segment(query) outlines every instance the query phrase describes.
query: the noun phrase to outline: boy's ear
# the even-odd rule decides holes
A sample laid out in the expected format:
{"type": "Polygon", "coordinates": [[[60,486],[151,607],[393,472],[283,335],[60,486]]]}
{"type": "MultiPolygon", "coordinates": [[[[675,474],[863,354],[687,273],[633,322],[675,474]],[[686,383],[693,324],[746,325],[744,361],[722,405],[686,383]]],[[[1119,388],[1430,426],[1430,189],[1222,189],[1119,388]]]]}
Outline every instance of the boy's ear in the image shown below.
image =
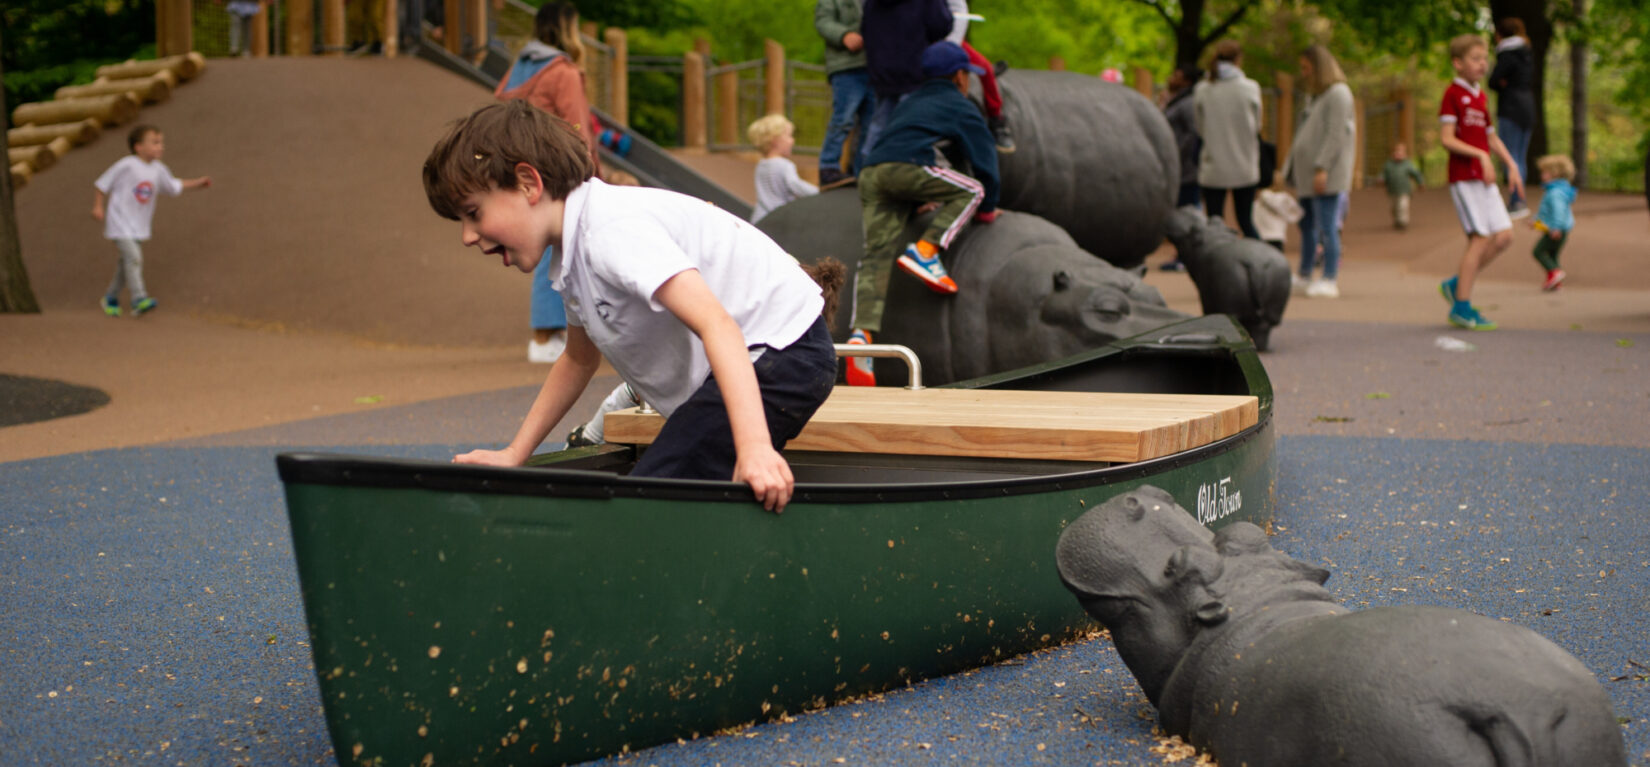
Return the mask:
{"type": "Polygon", "coordinates": [[[536,204],[544,191],[544,185],[538,171],[532,166],[524,161],[515,165],[516,185],[520,191],[526,195],[529,204],[536,204]]]}

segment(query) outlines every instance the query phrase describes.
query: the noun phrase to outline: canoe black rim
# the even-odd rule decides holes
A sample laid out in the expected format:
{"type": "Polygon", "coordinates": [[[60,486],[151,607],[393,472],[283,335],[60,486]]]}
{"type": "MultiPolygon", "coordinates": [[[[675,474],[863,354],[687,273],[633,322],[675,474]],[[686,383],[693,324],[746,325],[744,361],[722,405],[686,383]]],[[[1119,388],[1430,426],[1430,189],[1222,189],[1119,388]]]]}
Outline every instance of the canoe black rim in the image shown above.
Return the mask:
{"type": "MultiPolygon", "coordinates": [[[[598,472],[543,468],[501,468],[317,453],[285,453],[277,456],[280,478],[288,485],[322,485],[548,497],[617,498],[712,502],[754,502],[749,489],[743,484],[725,481],[619,477],[598,472]]],[[[1197,464],[1242,447],[1270,432],[1272,411],[1267,409],[1258,423],[1229,438],[1183,452],[1151,460],[1063,474],[936,483],[882,484],[797,484],[791,504],[904,503],[1003,497],[1064,491],[1145,478],[1197,464]]]]}

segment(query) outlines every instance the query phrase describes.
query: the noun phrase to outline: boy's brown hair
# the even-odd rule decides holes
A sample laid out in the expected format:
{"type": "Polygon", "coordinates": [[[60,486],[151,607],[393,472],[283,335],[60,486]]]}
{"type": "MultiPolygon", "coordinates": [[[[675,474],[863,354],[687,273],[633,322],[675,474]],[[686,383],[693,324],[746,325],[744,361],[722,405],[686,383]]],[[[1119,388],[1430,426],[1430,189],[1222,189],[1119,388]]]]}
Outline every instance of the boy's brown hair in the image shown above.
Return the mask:
{"type": "Polygon", "coordinates": [[[1561,154],[1554,154],[1541,157],[1535,163],[1541,172],[1548,173],[1555,177],[1567,180],[1573,180],[1575,173],[1575,167],[1571,158],[1561,154]]]}
{"type": "Polygon", "coordinates": [[[436,213],[451,220],[459,220],[463,199],[473,193],[487,191],[492,185],[506,190],[516,185],[516,166],[523,162],[536,169],[551,200],[562,200],[595,174],[586,143],[579,133],[566,122],[518,99],[486,106],[450,125],[431,151],[422,169],[423,181],[429,203],[436,213]]]}
{"type": "Polygon", "coordinates": [[[127,140],[129,152],[135,154],[135,147],[139,143],[150,133],[161,133],[160,128],[147,124],[140,124],[129,130],[127,140]]]}
{"type": "Polygon", "coordinates": [[[1452,59],[1458,59],[1463,58],[1475,48],[1483,48],[1488,49],[1488,45],[1483,38],[1477,35],[1468,33],[1452,38],[1449,44],[1449,51],[1452,59]]]}

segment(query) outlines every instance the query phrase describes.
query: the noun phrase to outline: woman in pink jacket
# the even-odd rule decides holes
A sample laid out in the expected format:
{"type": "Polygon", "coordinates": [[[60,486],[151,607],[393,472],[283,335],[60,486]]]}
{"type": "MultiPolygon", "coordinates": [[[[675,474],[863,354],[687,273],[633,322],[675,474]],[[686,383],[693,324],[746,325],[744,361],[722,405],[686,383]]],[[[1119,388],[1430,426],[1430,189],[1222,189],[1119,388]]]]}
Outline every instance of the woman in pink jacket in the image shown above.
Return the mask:
{"type": "MultiPolygon", "coordinates": [[[[593,162],[597,160],[594,145],[596,126],[586,95],[584,73],[579,63],[584,53],[578,30],[578,13],[571,2],[548,2],[539,8],[535,18],[535,38],[525,45],[508,73],[494,91],[499,100],[521,99],[571,124],[585,140],[593,162]]],[[[552,286],[549,275],[551,255],[547,253],[540,261],[534,275],[531,308],[533,337],[529,345],[528,357],[531,362],[552,363],[561,355],[566,343],[566,315],[560,294],[552,286]]]]}

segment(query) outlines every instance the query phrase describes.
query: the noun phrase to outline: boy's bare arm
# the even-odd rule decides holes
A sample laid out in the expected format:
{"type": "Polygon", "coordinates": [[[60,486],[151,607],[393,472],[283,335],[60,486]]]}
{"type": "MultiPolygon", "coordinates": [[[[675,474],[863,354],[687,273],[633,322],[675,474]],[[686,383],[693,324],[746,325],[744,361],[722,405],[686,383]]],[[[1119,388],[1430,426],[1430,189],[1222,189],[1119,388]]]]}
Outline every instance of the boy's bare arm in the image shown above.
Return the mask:
{"type": "Polygon", "coordinates": [[[654,297],[700,337],[704,345],[709,363],[726,404],[736,452],[735,472],[732,480],[749,484],[761,504],[770,511],[781,512],[790,499],[794,488],[794,478],[784,458],[773,448],[759,388],[742,332],[709,288],[697,270],[689,270],[676,274],[655,292],[654,297]]]}
{"type": "Polygon", "coordinates": [[[1503,162],[1508,169],[1508,177],[1509,190],[1522,195],[1524,186],[1522,176],[1522,168],[1514,160],[1498,135],[1492,132],[1489,136],[1489,142],[1492,150],[1495,154],[1500,156],[1503,162]]]}
{"type": "Polygon", "coordinates": [[[105,217],[105,208],[108,196],[104,191],[94,188],[94,204],[92,208],[91,214],[93,218],[99,221],[104,221],[105,217]]]}
{"type": "Polygon", "coordinates": [[[199,188],[207,188],[211,186],[211,177],[203,176],[197,178],[180,181],[181,187],[185,190],[189,190],[199,188]]]}
{"type": "Polygon", "coordinates": [[[1454,123],[1444,122],[1441,128],[1440,135],[1440,143],[1450,152],[1475,158],[1482,165],[1486,183],[1495,185],[1497,180],[1491,154],[1466,143],[1457,137],[1454,123]]]}
{"type": "Polygon", "coordinates": [[[567,331],[567,344],[563,355],[552,367],[545,382],[512,442],[501,450],[476,450],[456,456],[452,461],[456,463],[502,466],[520,466],[529,458],[576,401],[600,365],[601,355],[582,327],[568,326],[567,331]]]}

